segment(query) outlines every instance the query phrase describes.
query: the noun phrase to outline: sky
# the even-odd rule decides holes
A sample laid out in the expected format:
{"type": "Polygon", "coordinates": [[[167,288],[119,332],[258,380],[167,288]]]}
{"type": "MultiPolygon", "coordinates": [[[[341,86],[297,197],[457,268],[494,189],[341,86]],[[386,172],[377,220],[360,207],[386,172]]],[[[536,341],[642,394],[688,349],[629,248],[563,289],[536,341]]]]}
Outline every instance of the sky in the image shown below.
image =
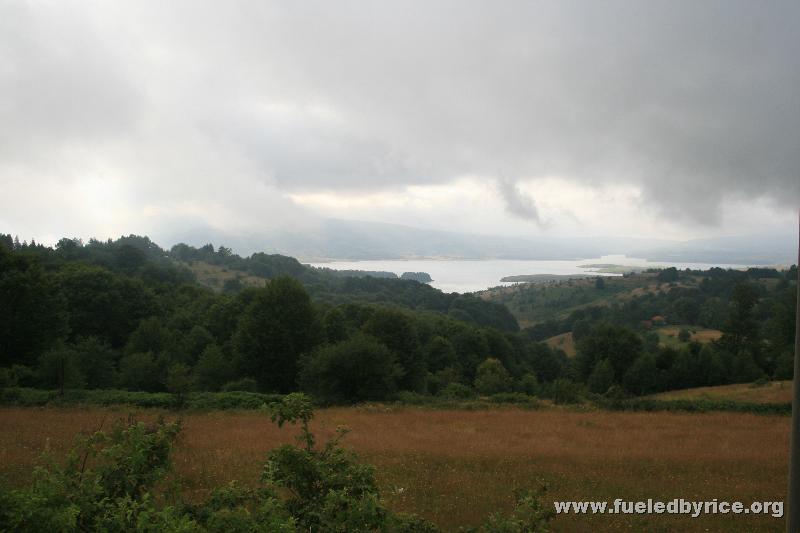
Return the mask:
{"type": "Polygon", "coordinates": [[[682,239],[796,229],[800,183],[800,2],[790,1],[472,1],[147,1],[0,1],[0,232],[51,243],[64,236],[107,238],[136,232],[158,238],[198,227],[233,233],[304,225],[328,217],[403,224],[440,230],[525,236],[606,235],[682,239]]]}

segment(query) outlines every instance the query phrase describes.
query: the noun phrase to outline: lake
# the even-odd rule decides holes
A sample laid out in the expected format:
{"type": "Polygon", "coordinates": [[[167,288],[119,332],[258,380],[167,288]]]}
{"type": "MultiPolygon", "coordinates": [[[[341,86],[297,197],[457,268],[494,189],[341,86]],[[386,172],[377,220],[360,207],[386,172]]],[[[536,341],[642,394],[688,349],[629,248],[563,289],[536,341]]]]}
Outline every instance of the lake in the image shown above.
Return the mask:
{"type": "Polygon", "coordinates": [[[513,275],[549,274],[563,275],[592,273],[591,269],[581,268],[581,265],[594,264],[611,264],[652,268],[661,267],[675,267],[679,269],[708,269],[716,266],[724,268],[745,268],[749,265],[742,265],[699,263],[650,262],[646,259],[629,257],[622,255],[609,255],[596,258],[589,258],[577,260],[435,260],[431,259],[405,260],[338,261],[322,263],[307,263],[312,266],[343,270],[361,270],[393,272],[399,276],[404,272],[428,272],[433,279],[431,285],[445,292],[474,292],[501,285],[511,285],[500,281],[503,277],[513,275]]]}

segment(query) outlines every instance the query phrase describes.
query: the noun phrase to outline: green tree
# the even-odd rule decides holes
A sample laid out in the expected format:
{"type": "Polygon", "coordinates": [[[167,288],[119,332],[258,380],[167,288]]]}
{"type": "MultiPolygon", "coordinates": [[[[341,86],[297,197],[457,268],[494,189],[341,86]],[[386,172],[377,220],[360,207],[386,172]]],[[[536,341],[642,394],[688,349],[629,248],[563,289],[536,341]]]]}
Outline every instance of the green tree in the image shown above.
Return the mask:
{"type": "Polygon", "coordinates": [[[444,336],[438,335],[433,337],[426,347],[425,351],[428,368],[435,373],[446,368],[455,366],[458,362],[455,350],[452,344],[444,336]]]}
{"type": "Polygon", "coordinates": [[[596,364],[587,381],[587,385],[590,391],[597,394],[604,394],[615,382],[614,370],[612,365],[607,359],[603,359],[596,364]]]}
{"type": "Polygon", "coordinates": [[[51,276],[47,276],[36,260],[7,251],[4,247],[0,247],[0,366],[9,366],[16,364],[34,365],[38,356],[45,350],[53,346],[66,337],[69,332],[66,302],[59,288],[51,276]]]}
{"type": "Polygon", "coordinates": [[[86,379],[86,387],[92,389],[111,388],[115,386],[118,378],[116,369],[119,356],[117,351],[113,350],[106,340],[95,337],[86,337],[78,339],[74,346],[76,354],[76,362],[79,369],[86,379]]]}
{"type": "Polygon", "coordinates": [[[119,364],[120,380],[121,385],[129,390],[136,390],[155,391],[161,389],[161,370],[154,356],[151,352],[135,352],[122,357],[119,364]]]}
{"type": "Polygon", "coordinates": [[[526,373],[515,382],[514,388],[517,392],[521,392],[530,395],[537,395],[539,392],[539,383],[535,374],[531,373],[526,373]]]}
{"type": "Polygon", "coordinates": [[[488,358],[477,367],[475,380],[474,384],[477,391],[482,394],[489,395],[504,392],[509,392],[512,388],[513,381],[510,375],[500,360],[493,358],[488,358]]]}
{"type": "Polygon", "coordinates": [[[325,340],[330,343],[334,343],[342,341],[348,338],[348,329],[345,315],[340,308],[332,308],[324,315],[323,322],[323,327],[325,340]]]}
{"type": "Polygon", "coordinates": [[[378,308],[364,325],[362,329],[367,334],[372,336],[385,345],[395,354],[397,361],[403,369],[403,375],[398,385],[401,390],[424,391],[427,369],[421,351],[416,328],[412,317],[406,312],[394,309],[378,308]]]}
{"type": "Polygon", "coordinates": [[[630,367],[623,377],[623,387],[632,394],[641,395],[649,394],[657,391],[658,383],[658,371],[655,358],[652,354],[645,354],[637,359],[630,367]]]}
{"type": "Polygon", "coordinates": [[[262,390],[288,393],[295,389],[297,381],[298,361],[301,354],[308,351],[315,345],[314,312],[309,295],[301,284],[292,278],[283,277],[272,280],[265,288],[253,291],[251,301],[240,320],[233,342],[240,374],[254,377],[262,390]]]}
{"type": "Polygon", "coordinates": [[[199,389],[206,391],[218,391],[225,384],[231,381],[235,376],[233,367],[231,361],[225,357],[221,348],[214,343],[206,348],[200,356],[194,368],[195,380],[199,389]]]}
{"type": "Polygon", "coordinates": [[[720,341],[730,352],[736,353],[742,350],[756,351],[758,339],[758,325],[753,316],[753,309],[758,300],[758,291],[752,283],[743,282],[736,285],[732,293],[729,309],[728,318],[723,328],[724,334],[720,341]]]}
{"type": "Polygon", "coordinates": [[[698,370],[701,380],[701,384],[709,386],[721,384],[727,382],[726,370],[719,355],[718,351],[709,344],[704,344],[698,355],[698,370]]]}
{"type": "Polygon", "coordinates": [[[764,375],[763,371],[756,363],[752,353],[746,350],[741,350],[733,356],[730,373],[732,380],[737,383],[750,382],[755,380],[764,375]]]}
{"type": "Polygon", "coordinates": [[[636,333],[625,327],[608,324],[601,324],[594,327],[589,335],[578,342],[577,349],[576,366],[581,379],[586,380],[600,360],[608,360],[613,367],[615,376],[623,376],[642,352],[642,342],[636,333]]]}
{"type": "Polygon", "coordinates": [[[40,386],[51,389],[60,389],[62,393],[66,389],[80,389],[86,386],[86,378],[80,370],[78,362],[78,355],[74,349],[62,344],[43,353],[39,358],[36,371],[40,386]]]}
{"type": "Polygon", "coordinates": [[[59,280],[69,308],[69,322],[72,338],[83,336],[94,336],[108,340],[114,348],[125,344],[128,337],[137,326],[140,320],[152,314],[155,309],[154,295],[144,285],[140,280],[124,277],[100,267],[77,264],[71,264],[60,273],[59,280]]]}
{"type": "Polygon", "coordinates": [[[369,337],[362,335],[357,335],[349,339],[332,345],[323,345],[302,359],[300,382],[302,389],[312,394],[318,401],[331,404],[359,402],[384,399],[396,390],[398,381],[402,374],[402,369],[396,362],[395,354],[384,345],[369,337]]]}
{"type": "Polygon", "coordinates": [[[191,367],[182,363],[176,363],[168,368],[164,384],[166,388],[175,398],[175,403],[179,406],[183,406],[187,395],[193,388],[195,383],[192,374],[191,367]]]}

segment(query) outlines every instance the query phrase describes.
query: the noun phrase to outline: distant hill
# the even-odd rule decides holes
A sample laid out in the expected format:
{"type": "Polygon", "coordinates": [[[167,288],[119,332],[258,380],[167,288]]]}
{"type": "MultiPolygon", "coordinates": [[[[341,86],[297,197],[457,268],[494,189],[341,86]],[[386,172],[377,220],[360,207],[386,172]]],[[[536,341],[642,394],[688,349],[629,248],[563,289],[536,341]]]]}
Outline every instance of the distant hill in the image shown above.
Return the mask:
{"type": "Polygon", "coordinates": [[[715,263],[758,265],[791,265],[797,261],[797,234],[792,232],[775,234],[764,234],[698,239],[651,248],[632,249],[629,255],[636,257],[644,257],[652,261],[715,263]]]}
{"type": "Polygon", "coordinates": [[[438,259],[468,259],[573,260],[611,254],[624,254],[633,249],[662,247],[672,243],[665,240],[606,237],[566,238],[531,238],[497,235],[480,235],[423,229],[402,225],[332,219],[325,219],[296,229],[274,228],[248,234],[231,234],[208,228],[199,228],[166,236],[162,240],[173,243],[182,242],[199,247],[208,242],[223,242],[242,256],[258,252],[277,253],[294,257],[306,262],[316,262],[330,260],[363,260],[427,258],[438,259]]]}
{"type": "Polygon", "coordinates": [[[249,233],[229,233],[205,227],[159,236],[162,241],[172,243],[183,242],[197,247],[209,242],[223,242],[241,256],[261,252],[293,256],[304,262],[317,262],[330,260],[455,259],[575,260],[611,255],[622,255],[645,258],[652,261],[774,265],[793,264],[797,237],[791,233],[775,235],[758,235],[678,241],[601,236],[565,238],[469,234],[425,229],[402,225],[335,219],[321,219],[294,227],[273,227],[249,233]]]}

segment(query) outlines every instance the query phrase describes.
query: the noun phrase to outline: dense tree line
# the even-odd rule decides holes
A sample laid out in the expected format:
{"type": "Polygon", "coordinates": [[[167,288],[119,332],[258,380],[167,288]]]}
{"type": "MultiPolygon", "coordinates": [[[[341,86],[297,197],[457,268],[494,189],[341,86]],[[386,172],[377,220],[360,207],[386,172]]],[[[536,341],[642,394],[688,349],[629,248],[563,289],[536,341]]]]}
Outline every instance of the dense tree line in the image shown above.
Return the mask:
{"type": "Polygon", "coordinates": [[[569,381],[598,394],[614,391],[638,395],[667,389],[791,377],[796,295],[796,266],[784,273],[770,269],[689,271],[669,271],[664,277],[670,289],[644,293],[603,306],[580,308],[561,320],[552,319],[521,331],[505,307],[471,295],[446,294],[415,280],[330,276],[323,270],[308,268],[292,258],[259,254],[243,259],[224,248],[177,246],[167,253],[145,237],[130,236],[107,242],[63,239],[53,248],[1,236],[0,241],[0,384],[51,388],[119,388],[150,391],[241,390],[286,393],[301,389],[312,393],[321,401],[335,403],[385,399],[399,392],[460,395],[551,391],[569,381]],[[220,294],[196,283],[186,261],[216,261],[264,273],[265,285],[220,294]],[[646,322],[655,315],[669,316],[669,322],[721,329],[722,339],[703,345],[685,340],[677,347],[664,347],[646,322]],[[541,343],[546,337],[569,331],[578,345],[573,360],[541,343]]]}
{"type": "MultiPolygon", "coordinates": [[[[386,398],[399,390],[434,394],[453,384],[474,387],[480,365],[491,358],[509,375],[500,389],[507,390],[532,380],[551,381],[564,374],[565,356],[519,333],[516,322],[502,305],[490,303],[473,296],[449,295],[413,280],[329,277],[282,256],[269,263],[263,254],[255,254],[255,263],[268,265],[271,277],[262,288],[243,288],[233,293],[217,293],[196,283],[181,257],[191,246],[166,252],[146,238],[132,236],[106,242],[63,239],[53,248],[18,242],[5,235],[0,242],[0,384],[52,388],[122,388],[132,390],[184,392],[190,390],[251,390],[286,393],[302,388],[314,393],[321,401],[344,402],[386,398]]],[[[209,248],[215,256],[239,257],[209,248]]]]}

